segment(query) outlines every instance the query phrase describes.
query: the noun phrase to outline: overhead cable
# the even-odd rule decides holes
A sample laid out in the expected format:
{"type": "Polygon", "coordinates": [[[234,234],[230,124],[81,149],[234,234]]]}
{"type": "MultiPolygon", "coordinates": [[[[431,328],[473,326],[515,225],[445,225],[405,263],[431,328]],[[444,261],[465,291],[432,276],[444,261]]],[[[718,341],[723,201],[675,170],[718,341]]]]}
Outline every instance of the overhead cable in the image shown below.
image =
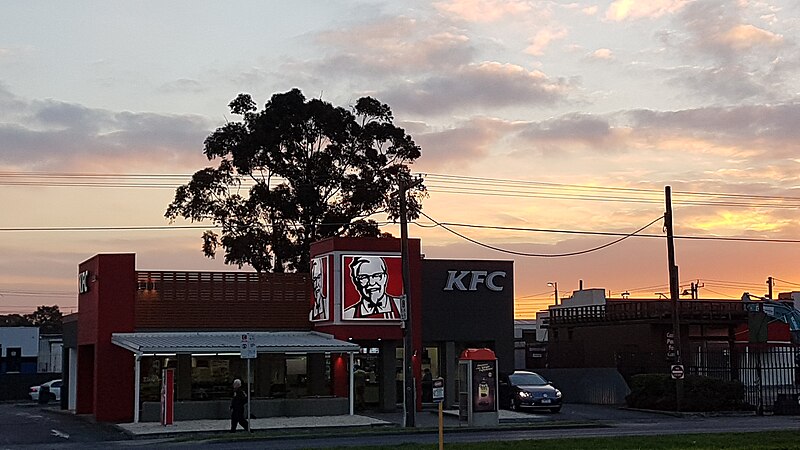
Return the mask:
{"type": "Polygon", "coordinates": [[[420,214],[427,218],[449,232],[477,245],[493,250],[509,254],[520,256],[549,258],[575,256],[585,254],[603,249],[620,242],[630,237],[647,228],[657,222],[663,219],[663,216],[658,217],[646,225],[631,233],[613,241],[600,246],[580,251],[552,254],[547,254],[523,252],[505,249],[487,244],[468,237],[440,223],[420,210],[420,214]]]}

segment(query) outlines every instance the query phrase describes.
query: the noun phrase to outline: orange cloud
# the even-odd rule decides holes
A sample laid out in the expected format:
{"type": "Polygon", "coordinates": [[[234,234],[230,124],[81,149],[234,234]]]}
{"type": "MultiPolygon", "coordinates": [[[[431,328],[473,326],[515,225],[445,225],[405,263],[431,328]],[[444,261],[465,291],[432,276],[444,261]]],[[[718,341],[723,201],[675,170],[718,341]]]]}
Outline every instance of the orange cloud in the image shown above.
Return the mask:
{"type": "Polygon", "coordinates": [[[657,18],[667,14],[671,14],[677,12],[690,2],[687,0],[615,0],[609,7],[606,12],[606,19],[612,21],[619,21],[651,18],[657,18]]]}
{"type": "Polygon", "coordinates": [[[604,48],[603,48],[595,50],[590,56],[595,59],[608,60],[614,59],[613,58],[613,53],[610,49],[604,48]]]}
{"type": "Polygon", "coordinates": [[[568,35],[567,29],[562,28],[554,29],[550,28],[539,30],[531,41],[531,45],[525,49],[526,53],[536,56],[540,56],[544,54],[545,49],[555,40],[562,39],[568,35]]]}
{"type": "Polygon", "coordinates": [[[784,40],[782,36],[754,26],[749,24],[739,24],[722,33],[718,38],[719,42],[736,50],[744,50],[763,45],[771,46],[781,44],[784,40]]]}
{"type": "Polygon", "coordinates": [[[528,11],[532,8],[527,2],[518,0],[453,0],[446,2],[438,2],[434,4],[435,8],[441,12],[448,14],[469,22],[491,22],[496,21],[508,15],[513,15],[523,13],[528,11]]]}

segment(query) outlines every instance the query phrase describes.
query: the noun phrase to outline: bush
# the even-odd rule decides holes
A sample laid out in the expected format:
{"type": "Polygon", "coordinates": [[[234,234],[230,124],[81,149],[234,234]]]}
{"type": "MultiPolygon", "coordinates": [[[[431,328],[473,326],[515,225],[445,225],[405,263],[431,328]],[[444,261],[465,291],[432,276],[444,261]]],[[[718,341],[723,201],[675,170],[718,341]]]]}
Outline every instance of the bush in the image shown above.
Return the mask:
{"type": "MultiPolygon", "coordinates": [[[[689,375],[684,378],[681,411],[720,411],[741,410],[746,408],[744,401],[744,386],[738,381],[727,381],[694,375],[689,375]]],[[[676,381],[667,374],[642,374],[631,377],[631,392],[626,398],[626,402],[629,407],[662,410],[676,410],[676,381]]]]}

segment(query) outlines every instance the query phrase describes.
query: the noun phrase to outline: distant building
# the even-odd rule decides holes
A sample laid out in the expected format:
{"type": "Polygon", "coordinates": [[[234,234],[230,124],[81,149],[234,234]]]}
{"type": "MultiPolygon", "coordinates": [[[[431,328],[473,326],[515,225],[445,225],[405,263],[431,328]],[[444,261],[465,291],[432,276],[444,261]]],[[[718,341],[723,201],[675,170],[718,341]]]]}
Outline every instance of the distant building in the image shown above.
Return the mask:
{"type": "Polygon", "coordinates": [[[38,362],[37,371],[41,373],[61,373],[62,369],[62,356],[63,340],[61,334],[51,335],[43,335],[39,336],[38,362]]]}
{"type": "MultiPolygon", "coordinates": [[[[639,298],[607,298],[603,289],[576,290],[558,306],[550,306],[547,330],[547,367],[551,369],[580,370],[616,369],[628,382],[633,375],[647,373],[670,373],[673,365],[679,362],[684,366],[683,372],[688,375],[701,375],[724,380],[739,380],[745,385],[746,401],[758,408],[769,409],[783,396],[799,395],[800,391],[800,347],[793,341],[789,325],[778,318],[774,311],[775,307],[759,301],[748,302],[728,299],[682,299],[677,302],[678,336],[673,328],[673,303],[667,299],[639,298]],[[677,362],[678,350],[681,358],[677,362]]],[[[779,294],[778,302],[797,309],[800,293],[779,294]]]]}
{"type": "Polygon", "coordinates": [[[39,327],[0,327],[0,374],[7,373],[36,373],[39,348],[39,327]]]}

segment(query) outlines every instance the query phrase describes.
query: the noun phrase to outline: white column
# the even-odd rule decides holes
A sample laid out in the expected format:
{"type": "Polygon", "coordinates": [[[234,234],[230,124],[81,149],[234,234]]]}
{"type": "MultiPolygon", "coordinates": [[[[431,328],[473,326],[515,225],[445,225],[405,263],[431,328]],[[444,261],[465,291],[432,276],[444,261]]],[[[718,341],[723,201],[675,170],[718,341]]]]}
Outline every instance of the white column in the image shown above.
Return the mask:
{"type": "Polygon", "coordinates": [[[76,402],[77,395],[78,375],[77,371],[78,363],[78,353],[76,348],[69,348],[68,353],[68,375],[69,379],[68,394],[68,410],[75,412],[77,401],[76,402]]]}
{"type": "Polygon", "coordinates": [[[351,416],[354,415],[354,353],[349,351],[349,409],[349,413],[351,416]]]}
{"type": "Polygon", "coordinates": [[[134,423],[139,423],[140,416],[139,418],[140,388],[140,383],[141,379],[140,372],[141,353],[134,353],[135,361],[135,378],[134,401],[134,423]]]}

